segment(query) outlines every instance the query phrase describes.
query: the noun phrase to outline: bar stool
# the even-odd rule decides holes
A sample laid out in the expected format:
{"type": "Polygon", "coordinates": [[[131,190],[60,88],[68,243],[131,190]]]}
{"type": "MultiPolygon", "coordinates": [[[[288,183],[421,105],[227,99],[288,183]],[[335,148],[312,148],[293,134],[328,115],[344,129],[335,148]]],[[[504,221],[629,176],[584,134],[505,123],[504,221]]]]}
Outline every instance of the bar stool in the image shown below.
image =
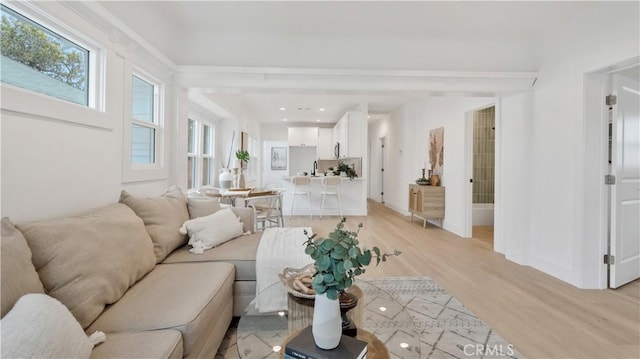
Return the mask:
{"type": "Polygon", "coordinates": [[[321,182],[323,187],[321,194],[322,195],[321,202],[320,214],[320,218],[322,218],[322,215],[326,196],[336,196],[337,200],[340,217],[341,218],[343,217],[341,205],[341,199],[339,189],[342,180],[341,177],[335,176],[329,176],[327,177],[323,177],[321,182]]]}
{"type": "Polygon", "coordinates": [[[313,219],[312,210],[310,190],[311,178],[306,176],[292,176],[292,182],[294,186],[293,193],[290,218],[293,214],[295,200],[296,196],[307,196],[309,203],[310,218],[313,219]]]}

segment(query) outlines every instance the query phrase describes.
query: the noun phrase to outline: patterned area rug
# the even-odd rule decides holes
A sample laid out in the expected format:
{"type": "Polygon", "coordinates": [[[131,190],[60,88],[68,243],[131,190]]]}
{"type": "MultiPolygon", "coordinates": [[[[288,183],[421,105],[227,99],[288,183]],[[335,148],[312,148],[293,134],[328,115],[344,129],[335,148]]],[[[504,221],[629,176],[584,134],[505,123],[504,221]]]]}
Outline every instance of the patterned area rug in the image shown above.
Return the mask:
{"type": "MultiPolygon", "coordinates": [[[[458,358],[462,359],[471,358],[524,358],[521,354],[509,343],[499,335],[436,282],[428,277],[388,277],[380,279],[371,279],[367,281],[383,291],[392,295],[412,318],[416,329],[420,336],[420,344],[421,348],[417,348],[421,358],[445,359],[458,358]]],[[[235,317],[215,358],[219,359],[239,358],[236,343],[236,335],[238,320],[235,317]]]]}

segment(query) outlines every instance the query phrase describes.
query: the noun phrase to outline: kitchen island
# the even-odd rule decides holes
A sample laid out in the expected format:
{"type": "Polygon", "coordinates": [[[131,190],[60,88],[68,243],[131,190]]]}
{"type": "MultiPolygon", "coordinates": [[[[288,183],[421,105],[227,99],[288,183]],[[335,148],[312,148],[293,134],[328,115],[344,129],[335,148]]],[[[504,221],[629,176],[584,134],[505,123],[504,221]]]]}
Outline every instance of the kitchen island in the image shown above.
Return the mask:
{"type": "MultiPolygon", "coordinates": [[[[367,211],[366,201],[367,197],[366,179],[357,177],[351,180],[347,177],[342,177],[342,181],[340,187],[340,192],[343,216],[367,216],[367,211]]],[[[286,185],[284,197],[283,210],[285,216],[309,216],[309,204],[306,196],[296,196],[293,214],[291,209],[293,194],[293,185],[291,179],[293,177],[285,176],[283,178],[286,185]]],[[[314,218],[319,217],[320,213],[321,195],[323,188],[321,182],[322,176],[309,176],[311,179],[310,192],[311,190],[311,204],[314,218]]],[[[323,218],[326,216],[339,216],[338,206],[336,196],[327,196],[325,200],[325,207],[323,211],[323,218]]]]}

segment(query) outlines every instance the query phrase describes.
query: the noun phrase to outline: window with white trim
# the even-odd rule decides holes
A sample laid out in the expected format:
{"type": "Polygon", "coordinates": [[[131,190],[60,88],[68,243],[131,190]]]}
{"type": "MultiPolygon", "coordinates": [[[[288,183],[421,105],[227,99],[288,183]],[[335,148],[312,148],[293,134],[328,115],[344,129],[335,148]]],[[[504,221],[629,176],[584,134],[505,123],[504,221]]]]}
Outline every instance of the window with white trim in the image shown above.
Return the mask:
{"type": "Polygon", "coordinates": [[[147,79],[137,74],[133,74],[132,79],[132,110],[131,133],[131,165],[147,165],[158,163],[159,143],[158,139],[161,131],[161,122],[159,118],[159,84],[147,79]]]}
{"type": "Polygon", "coordinates": [[[188,168],[187,185],[188,189],[192,189],[196,188],[196,182],[197,178],[196,174],[197,170],[197,133],[198,121],[189,118],[188,123],[188,168]]]}
{"type": "Polygon", "coordinates": [[[188,120],[187,145],[187,159],[188,163],[187,184],[188,189],[194,189],[203,186],[213,184],[214,156],[214,126],[206,122],[189,118],[188,120]]]}
{"type": "Polygon", "coordinates": [[[98,78],[98,49],[71,35],[51,19],[47,21],[36,15],[19,12],[3,4],[0,8],[1,18],[1,58],[0,65],[1,81],[6,84],[32,91],[84,106],[97,108],[98,78]]]}
{"type": "Polygon", "coordinates": [[[213,184],[213,169],[214,165],[213,144],[213,127],[207,124],[203,124],[202,139],[203,137],[202,156],[202,181],[201,183],[203,186],[213,184]]]}

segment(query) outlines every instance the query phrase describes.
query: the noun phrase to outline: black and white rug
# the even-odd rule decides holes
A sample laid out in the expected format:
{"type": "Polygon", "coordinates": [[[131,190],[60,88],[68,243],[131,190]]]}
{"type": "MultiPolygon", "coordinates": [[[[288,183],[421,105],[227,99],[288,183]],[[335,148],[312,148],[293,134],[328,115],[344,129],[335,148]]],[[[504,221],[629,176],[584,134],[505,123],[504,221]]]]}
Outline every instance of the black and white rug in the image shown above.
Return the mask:
{"type": "MultiPolygon", "coordinates": [[[[443,287],[429,277],[388,277],[379,279],[368,279],[367,281],[385,292],[394,296],[408,314],[412,317],[415,328],[420,337],[420,348],[415,349],[420,352],[420,358],[445,359],[457,358],[461,359],[474,358],[523,358],[516,348],[504,339],[454,297],[445,291],[443,287]]],[[[237,319],[234,319],[216,355],[216,359],[224,359],[239,358],[236,343],[237,319]]],[[[368,321],[376,318],[367,318],[368,321]]]]}

